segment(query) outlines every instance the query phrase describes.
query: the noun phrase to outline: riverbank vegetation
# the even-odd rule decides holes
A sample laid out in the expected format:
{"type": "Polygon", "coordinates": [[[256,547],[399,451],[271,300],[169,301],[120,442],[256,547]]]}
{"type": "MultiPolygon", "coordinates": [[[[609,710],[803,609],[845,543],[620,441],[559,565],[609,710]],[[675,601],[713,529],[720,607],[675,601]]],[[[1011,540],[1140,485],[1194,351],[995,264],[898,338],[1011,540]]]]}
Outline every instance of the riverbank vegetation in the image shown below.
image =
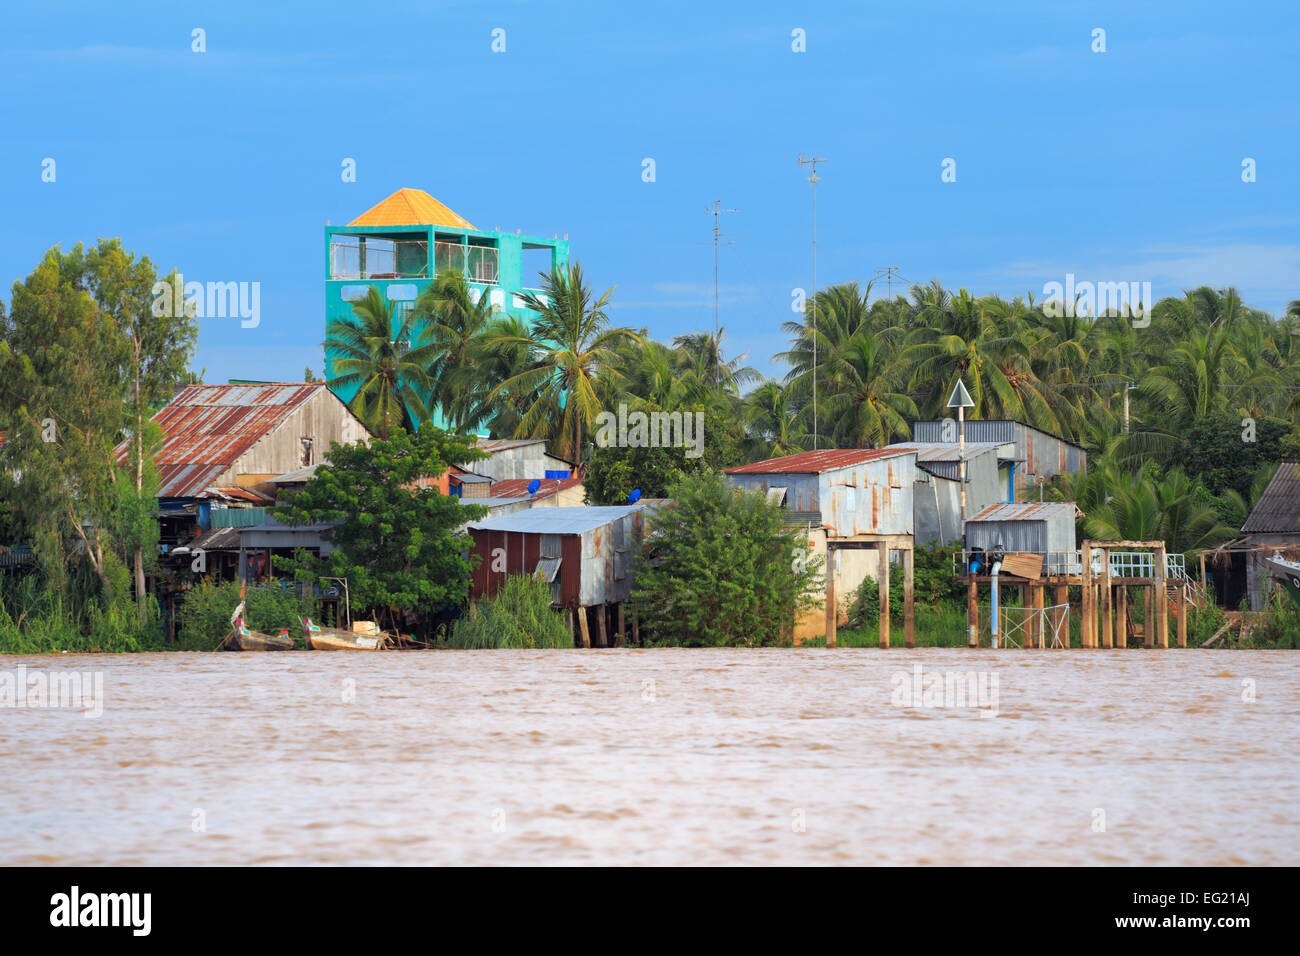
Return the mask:
{"type": "Polygon", "coordinates": [[[158,483],[152,457],[159,435],[147,420],[187,377],[197,324],[182,308],[177,315],[155,313],[152,291],[158,276],[150,260],[125,250],[118,240],[101,240],[92,248],[50,249],[27,279],[14,283],[9,309],[0,308],[0,503],[0,547],[31,547],[30,558],[0,568],[0,650],[137,650],[161,645],[158,608],[145,592],[146,575],[156,564],[158,532],[155,514],[158,483]],[[113,449],[125,441],[125,454],[120,462],[113,449]]]}
{"type": "Polygon", "coordinates": [[[511,575],[506,578],[500,591],[491,599],[479,602],[454,622],[448,635],[447,646],[463,649],[501,649],[574,648],[573,635],[563,612],[553,607],[551,589],[548,583],[533,575],[511,575]]]}
{"type": "Polygon", "coordinates": [[[744,494],[713,474],[688,476],[667,489],[675,505],[656,512],[650,532],[635,565],[635,586],[632,597],[643,635],[650,643],[689,646],[758,646],[789,643],[797,614],[817,603],[813,585],[821,577],[822,559],[809,557],[806,533],[786,527],[784,509],[758,494],[744,494]]]}

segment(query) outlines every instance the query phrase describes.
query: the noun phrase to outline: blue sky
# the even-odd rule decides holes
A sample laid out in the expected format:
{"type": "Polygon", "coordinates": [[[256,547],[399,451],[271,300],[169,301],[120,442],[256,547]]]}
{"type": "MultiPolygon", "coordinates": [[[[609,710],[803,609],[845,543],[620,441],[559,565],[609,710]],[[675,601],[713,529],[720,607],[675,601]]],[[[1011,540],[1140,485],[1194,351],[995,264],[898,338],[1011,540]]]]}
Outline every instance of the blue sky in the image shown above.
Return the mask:
{"type": "Polygon", "coordinates": [[[730,348],[770,375],[785,372],[770,356],[785,348],[792,289],[810,285],[810,189],[796,155],[828,156],[818,188],[818,284],[870,279],[878,267],[897,266],[904,278],[1014,296],[1074,273],[1081,281],[1151,281],[1157,298],[1197,284],[1237,285],[1248,303],[1277,313],[1300,294],[1300,96],[1296,70],[1300,15],[1294,3],[951,3],[374,3],[9,3],[0,16],[5,93],[0,98],[0,273],[6,303],[10,283],[28,274],[48,246],[111,236],[192,280],[261,282],[261,325],[247,329],[236,319],[205,320],[195,364],[212,384],[233,377],[298,381],[305,365],[322,370],[325,222],[344,223],[400,186],[423,188],[480,227],[568,235],[593,284],[615,287],[612,318],[663,338],[713,325],[709,202],[739,209],[723,221],[737,244],[721,251],[721,310],[730,348]],[[357,183],[340,181],[343,158],[356,158],[357,183]],[[206,53],[190,52],[193,28],[206,30],[206,53]],[[1242,159],[1256,160],[1257,182],[1242,183],[1242,159]],[[957,182],[941,182],[943,159],[955,159],[957,182]],[[506,53],[491,52],[493,29],[505,29],[506,53]],[[56,160],[56,182],[41,182],[44,158],[56,160]],[[1093,53],[1093,29],[1105,29],[1106,53],[1093,53]],[[641,180],[645,157],[656,160],[656,182],[641,180]],[[792,30],[804,30],[807,52],[792,52],[792,30]]]}

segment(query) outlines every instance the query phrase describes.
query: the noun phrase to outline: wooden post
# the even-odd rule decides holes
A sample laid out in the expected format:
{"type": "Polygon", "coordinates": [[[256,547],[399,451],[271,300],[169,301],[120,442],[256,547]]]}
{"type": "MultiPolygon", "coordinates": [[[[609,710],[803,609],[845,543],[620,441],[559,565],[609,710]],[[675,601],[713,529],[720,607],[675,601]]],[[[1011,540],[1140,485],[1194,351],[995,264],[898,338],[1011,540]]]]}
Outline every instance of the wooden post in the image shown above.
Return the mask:
{"type": "Polygon", "coordinates": [[[1110,650],[1113,646],[1112,589],[1111,581],[1110,550],[1105,548],[1102,552],[1103,568],[1102,574],[1100,611],[1101,617],[1101,646],[1110,650]]]}
{"type": "Polygon", "coordinates": [[[565,615],[566,623],[570,636],[574,637],[574,618],[572,608],[565,608],[565,615]]]}
{"type": "Polygon", "coordinates": [[[831,648],[837,647],[837,613],[834,558],[835,550],[828,539],[827,544],[827,559],[825,567],[826,589],[825,612],[826,647],[831,648]]]}
{"type": "Polygon", "coordinates": [[[1122,584],[1116,588],[1116,647],[1121,648],[1127,648],[1128,642],[1129,619],[1128,614],[1128,587],[1122,584]]]}
{"type": "Polygon", "coordinates": [[[1032,648],[1032,605],[1031,586],[1026,583],[1018,586],[1021,606],[1023,648],[1032,648]]]}
{"type": "Polygon", "coordinates": [[[1168,649],[1168,607],[1166,547],[1162,542],[1155,550],[1155,565],[1156,627],[1160,648],[1168,649]]]}
{"type": "Polygon", "coordinates": [[[586,608],[579,605],[576,609],[576,613],[578,617],[582,646],[585,648],[591,648],[591,642],[586,608]]]}
{"type": "Polygon", "coordinates": [[[1178,647],[1187,648],[1187,620],[1188,604],[1186,598],[1185,586],[1180,584],[1177,589],[1175,598],[1177,617],[1177,639],[1178,647]]]}
{"type": "Polygon", "coordinates": [[[1154,622],[1154,589],[1149,586],[1143,586],[1145,611],[1144,629],[1144,647],[1149,649],[1155,647],[1154,622]]]}
{"type": "Polygon", "coordinates": [[[879,599],[881,611],[879,621],[879,647],[884,648],[890,647],[889,566],[889,542],[878,542],[877,549],[879,567],[878,572],[878,579],[879,599]]]}
{"type": "Polygon", "coordinates": [[[1069,649],[1070,641],[1068,605],[1068,598],[1069,594],[1068,585],[1059,584],[1054,587],[1053,603],[1059,607],[1054,613],[1055,629],[1060,635],[1061,641],[1064,648],[1069,649]]]}
{"type": "Polygon", "coordinates": [[[914,628],[914,546],[910,544],[903,552],[904,574],[904,611],[905,647],[909,649],[915,647],[914,628]]]}
{"type": "Polygon", "coordinates": [[[1036,641],[1035,646],[1040,649],[1045,648],[1047,625],[1044,612],[1045,604],[1045,587],[1042,583],[1035,585],[1033,590],[1034,596],[1035,618],[1034,629],[1036,641]]]}
{"type": "Polygon", "coordinates": [[[977,595],[977,582],[973,573],[968,573],[967,617],[968,631],[967,647],[972,648],[978,647],[978,618],[977,595]]]}
{"type": "Polygon", "coordinates": [[[597,615],[599,646],[606,648],[610,646],[607,633],[607,607],[604,603],[595,607],[597,615]]]}
{"type": "Polygon", "coordinates": [[[1081,615],[1080,630],[1082,647],[1087,648],[1093,646],[1092,641],[1093,630],[1095,626],[1092,602],[1093,595],[1091,553],[1091,540],[1085,540],[1083,544],[1082,554],[1081,615]]]}
{"type": "Polygon", "coordinates": [[[625,631],[625,621],[624,606],[622,602],[616,603],[617,623],[616,646],[625,646],[627,642],[625,631]]]}
{"type": "Polygon", "coordinates": [[[633,640],[638,646],[642,646],[639,630],[639,614],[635,606],[634,606],[632,614],[632,622],[633,640]]]}

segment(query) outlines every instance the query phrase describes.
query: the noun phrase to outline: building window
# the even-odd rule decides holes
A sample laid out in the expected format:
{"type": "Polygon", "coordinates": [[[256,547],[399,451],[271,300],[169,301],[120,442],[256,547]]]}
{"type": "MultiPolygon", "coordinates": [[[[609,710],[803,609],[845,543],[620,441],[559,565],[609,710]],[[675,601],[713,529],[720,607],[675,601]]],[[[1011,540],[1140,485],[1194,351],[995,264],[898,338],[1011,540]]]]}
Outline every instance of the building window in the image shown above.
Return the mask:
{"type": "Polygon", "coordinates": [[[313,439],[310,437],[301,437],[301,464],[303,467],[312,465],[312,459],[313,439]]]}

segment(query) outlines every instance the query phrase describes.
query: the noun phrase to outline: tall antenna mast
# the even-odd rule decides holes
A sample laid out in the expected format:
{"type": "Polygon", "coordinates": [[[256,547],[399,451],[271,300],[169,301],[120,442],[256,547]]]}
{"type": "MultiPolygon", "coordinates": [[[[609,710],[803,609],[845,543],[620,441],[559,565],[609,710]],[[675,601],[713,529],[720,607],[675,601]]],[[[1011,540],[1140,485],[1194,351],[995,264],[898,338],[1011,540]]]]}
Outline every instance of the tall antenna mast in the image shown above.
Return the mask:
{"type": "Polygon", "coordinates": [[[709,244],[713,246],[714,256],[714,334],[713,345],[719,367],[715,377],[720,381],[721,362],[719,314],[719,287],[718,250],[719,246],[735,246],[731,240],[736,236],[720,233],[720,215],[726,213],[734,213],[739,211],[733,208],[725,209],[721,207],[721,199],[716,199],[705,211],[713,216],[714,222],[712,230],[713,238],[709,244]]]}
{"type": "Polygon", "coordinates": [[[895,266],[876,268],[873,280],[877,280],[883,276],[887,281],[887,299],[892,305],[892,279],[899,276],[900,271],[900,267],[895,266]]]}
{"type": "Polygon", "coordinates": [[[814,449],[818,449],[817,371],[816,316],[816,186],[820,179],[817,173],[817,163],[828,161],[825,157],[807,157],[800,153],[798,157],[799,164],[804,167],[811,167],[811,174],[808,179],[812,186],[812,288],[811,292],[812,312],[812,349],[813,371],[812,385],[813,401],[814,449]]]}

